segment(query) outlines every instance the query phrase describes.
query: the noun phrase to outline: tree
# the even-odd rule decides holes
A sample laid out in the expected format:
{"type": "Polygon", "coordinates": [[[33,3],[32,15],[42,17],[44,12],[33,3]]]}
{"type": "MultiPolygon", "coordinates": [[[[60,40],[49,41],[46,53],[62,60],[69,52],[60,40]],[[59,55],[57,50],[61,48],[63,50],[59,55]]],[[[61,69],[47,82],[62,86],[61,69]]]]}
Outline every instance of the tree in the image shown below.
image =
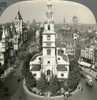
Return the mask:
{"type": "Polygon", "coordinates": [[[0,88],[4,87],[3,86],[3,83],[0,78],[0,88]]]}
{"type": "Polygon", "coordinates": [[[48,88],[48,82],[46,78],[45,74],[41,74],[41,78],[37,81],[37,87],[40,91],[45,92],[47,92],[48,88]]]}
{"type": "Polygon", "coordinates": [[[79,67],[79,65],[76,59],[74,59],[70,61],[70,71],[78,71],[79,67]]]}
{"type": "Polygon", "coordinates": [[[2,69],[0,65],[0,77],[4,72],[3,67],[2,69]]]}
{"type": "Polygon", "coordinates": [[[63,88],[66,92],[68,89],[67,83],[65,79],[64,79],[60,81],[59,80],[60,88],[63,88]]]}
{"type": "Polygon", "coordinates": [[[69,88],[75,90],[78,84],[79,84],[80,78],[79,74],[73,71],[72,70],[69,74],[69,77],[67,81],[67,84],[69,88]],[[75,75],[75,73],[76,73],[76,74],[75,75]]]}
{"type": "Polygon", "coordinates": [[[29,73],[29,63],[31,59],[32,55],[30,54],[31,53],[27,54],[25,59],[24,60],[22,72],[22,73],[25,78],[28,71],[29,73]]]}
{"type": "Polygon", "coordinates": [[[30,88],[36,87],[36,80],[34,76],[33,76],[31,72],[27,72],[26,77],[25,78],[27,87],[30,88]]]}
{"type": "Polygon", "coordinates": [[[79,83],[80,79],[79,67],[77,66],[79,66],[77,60],[73,60],[71,61],[70,62],[70,68],[69,77],[67,81],[67,84],[69,88],[75,90],[73,89],[77,89],[76,88],[79,83]]]}
{"type": "Polygon", "coordinates": [[[60,89],[59,83],[57,77],[56,76],[52,76],[50,80],[49,81],[49,91],[54,94],[58,94],[57,93],[60,89]]]}

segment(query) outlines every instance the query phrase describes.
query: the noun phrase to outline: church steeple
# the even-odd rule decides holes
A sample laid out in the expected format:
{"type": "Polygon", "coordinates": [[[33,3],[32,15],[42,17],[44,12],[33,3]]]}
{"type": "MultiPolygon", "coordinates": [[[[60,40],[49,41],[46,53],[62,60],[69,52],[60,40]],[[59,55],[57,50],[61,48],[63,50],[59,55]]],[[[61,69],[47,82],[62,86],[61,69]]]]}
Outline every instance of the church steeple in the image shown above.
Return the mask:
{"type": "Polygon", "coordinates": [[[51,9],[52,5],[50,0],[49,1],[47,4],[48,10],[46,13],[47,20],[45,22],[45,31],[54,31],[54,24],[53,17],[53,13],[51,9]]]}
{"type": "Polygon", "coordinates": [[[45,14],[47,15],[47,19],[49,23],[53,21],[53,13],[51,9],[52,5],[50,1],[51,0],[49,0],[48,4],[47,2],[48,12],[45,14]]]}
{"type": "Polygon", "coordinates": [[[48,80],[51,75],[52,77],[52,73],[54,76],[56,72],[56,63],[57,65],[56,60],[56,51],[55,38],[56,34],[54,30],[54,25],[53,16],[53,12],[51,10],[52,5],[50,1],[47,3],[48,10],[46,14],[47,18],[47,19],[44,24],[44,31],[42,35],[43,37],[42,45],[43,49],[43,54],[42,69],[44,70],[42,70],[46,75],[48,78],[48,80]]]}

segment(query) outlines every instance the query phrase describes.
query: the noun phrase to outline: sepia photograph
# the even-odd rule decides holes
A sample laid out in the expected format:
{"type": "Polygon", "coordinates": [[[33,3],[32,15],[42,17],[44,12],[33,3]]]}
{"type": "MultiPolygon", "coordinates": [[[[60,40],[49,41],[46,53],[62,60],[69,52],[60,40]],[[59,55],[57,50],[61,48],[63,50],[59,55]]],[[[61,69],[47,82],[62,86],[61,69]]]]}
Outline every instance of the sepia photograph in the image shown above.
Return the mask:
{"type": "Polygon", "coordinates": [[[0,100],[97,100],[97,41],[97,5],[96,7],[97,1],[95,0],[37,0],[13,0],[15,1],[7,0],[0,0],[0,100]]]}

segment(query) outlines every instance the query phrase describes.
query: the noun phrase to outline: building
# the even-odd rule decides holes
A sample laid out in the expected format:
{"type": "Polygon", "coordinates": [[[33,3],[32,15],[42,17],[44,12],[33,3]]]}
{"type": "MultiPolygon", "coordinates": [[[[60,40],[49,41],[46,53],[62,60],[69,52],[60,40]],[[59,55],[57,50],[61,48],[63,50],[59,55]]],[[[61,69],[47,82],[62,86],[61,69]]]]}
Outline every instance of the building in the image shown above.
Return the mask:
{"type": "Polygon", "coordinates": [[[75,55],[75,44],[70,42],[71,43],[67,43],[66,46],[66,53],[69,55],[75,55]]]}
{"type": "Polygon", "coordinates": [[[77,16],[73,16],[72,21],[74,25],[77,25],[78,24],[78,20],[77,16]]]}
{"type": "Polygon", "coordinates": [[[47,3],[48,11],[46,14],[47,15],[47,19],[44,23],[44,30],[42,34],[42,51],[34,56],[32,58],[30,62],[30,70],[32,74],[37,78],[35,79],[39,79],[41,77],[41,73],[44,73],[46,76],[48,80],[49,80],[52,75],[56,75],[59,78],[68,78],[69,70],[69,61],[68,57],[64,51],[62,51],[62,52],[58,54],[59,50],[58,48],[57,50],[56,43],[56,34],[54,28],[53,13],[51,10],[52,4],[51,5],[50,0],[48,4],[47,3]]]}
{"type": "Polygon", "coordinates": [[[14,56],[15,53],[20,49],[22,45],[27,39],[28,30],[27,29],[24,22],[23,22],[20,12],[18,12],[15,18],[15,19],[14,23],[6,23],[5,25],[1,25],[2,28],[0,28],[0,64],[3,65],[8,59],[10,57],[14,56]]]}
{"type": "Polygon", "coordinates": [[[94,59],[94,46],[86,46],[85,48],[81,50],[81,57],[84,58],[92,60],[94,59]]]}

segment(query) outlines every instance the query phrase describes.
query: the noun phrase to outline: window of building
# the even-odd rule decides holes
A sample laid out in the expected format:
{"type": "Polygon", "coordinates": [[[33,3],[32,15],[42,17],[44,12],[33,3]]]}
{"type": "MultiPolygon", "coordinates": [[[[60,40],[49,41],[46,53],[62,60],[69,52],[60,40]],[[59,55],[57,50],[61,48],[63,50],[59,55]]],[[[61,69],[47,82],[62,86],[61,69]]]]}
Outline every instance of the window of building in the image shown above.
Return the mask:
{"type": "Polygon", "coordinates": [[[51,54],[51,50],[49,49],[47,49],[47,55],[50,55],[51,54]]]}
{"type": "Polygon", "coordinates": [[[33,76],[37,76],[35,72],[33,75],[33,76]]]}
{"type": "Polygon", "coordinates": [[[63,77],[64,75],[62,72],[61,76],[63,77]]]}
{"type": "Polygon", "coordinates": [[[47,70],[47,75],[50,75],[50,70],[47,70]]]}
{"type": "Polygon", "coordinates": [[[48,41],[47,46],[51,46],[51,42],[50,44],[48,41]]]}
{"type": "Polygon", "coordinates": [[[49,35],[47,35],[47,40],[50,40],[51,38],[51,36],[49,35]]]}
{"type": "Polygon", "coordinates": [[[50,25],[48,25],[48,30],[50,30],[50,25]]]}
{"type": "Polygon", "coordinates": [[[60,58],[57,59],[60,60],[60,58]]]}
{"type": "Polygon", "coordinates": [[[49,64],[50,64],[50,61],[46,62],[49,64]]]}
{"type": "Polygon", "coordinates": [[[41,58],[38,59],[41,60],[41,58]]]}

